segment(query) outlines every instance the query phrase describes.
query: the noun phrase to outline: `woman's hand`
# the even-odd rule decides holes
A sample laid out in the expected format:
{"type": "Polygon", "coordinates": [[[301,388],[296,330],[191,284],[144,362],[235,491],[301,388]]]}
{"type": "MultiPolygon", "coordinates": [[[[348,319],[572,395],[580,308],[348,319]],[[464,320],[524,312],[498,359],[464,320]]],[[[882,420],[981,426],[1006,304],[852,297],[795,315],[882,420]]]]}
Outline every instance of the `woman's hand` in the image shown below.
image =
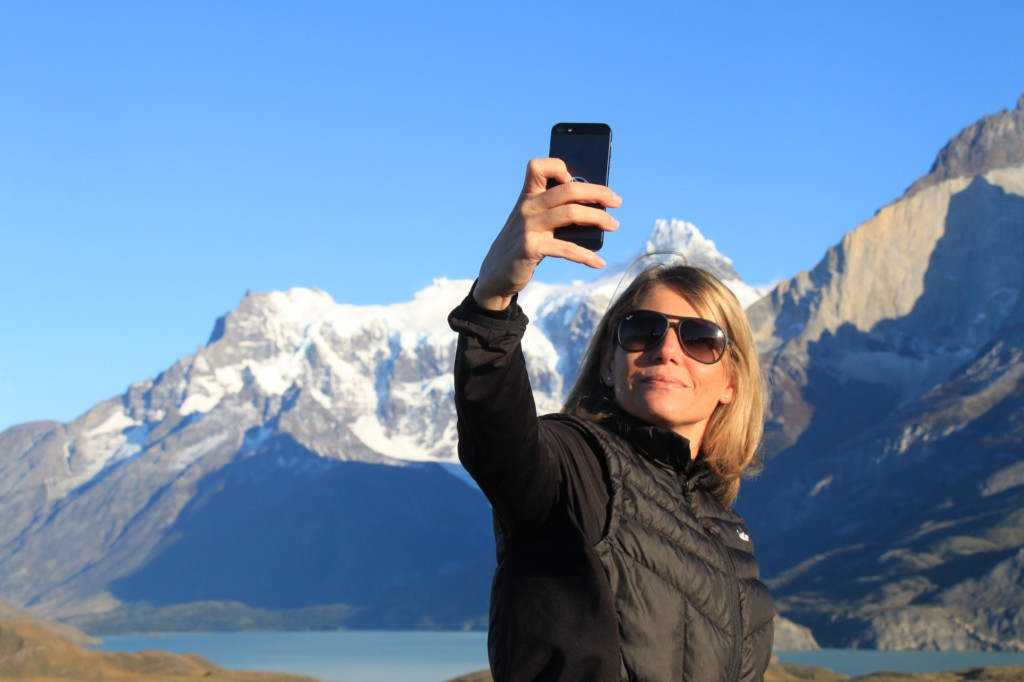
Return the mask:
{"type": "Polygon", "coordinates": [[[529,161],[522,194],[483,262],[474,292],[474,299],[482,308],[501,311],[510,305],[512,297],[529,283],[538,264],[545,257],[559,257],[595,268],[604,267],[604,261],[591,250],[554,237],[556,228],[574,224],[595,226],[606,231],[614,231],[620,224],[605,211],[583,204],[598,204],[611,208],[621,205],[621,198],[605,186],[573,181],[563,161],[549,158],[529,161]],[[547,190],[548,179],[555,179],[562,184],[547,190]]]}

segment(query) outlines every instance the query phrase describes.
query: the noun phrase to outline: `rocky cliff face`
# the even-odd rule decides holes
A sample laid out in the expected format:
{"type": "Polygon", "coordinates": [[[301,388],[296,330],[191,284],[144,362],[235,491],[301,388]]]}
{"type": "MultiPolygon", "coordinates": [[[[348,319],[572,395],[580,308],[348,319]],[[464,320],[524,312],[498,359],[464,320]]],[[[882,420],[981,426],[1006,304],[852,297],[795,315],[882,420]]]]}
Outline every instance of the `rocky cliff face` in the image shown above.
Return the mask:
{"type": "Polygon", "coordinates": [[[1021,579],[1019,554],[1024,543],[1024,481],[1020,474],[1024,437],[1024,372],[1020,361],[1024,350],[1024,268],[1024,166],[1014,155],[1024,144],[1020,107],[972,125],[945,149],[928,179],[845,237],[814,269],[782,284],[749,310],[774,386],[773,415],[768,427],[766,472],[744,490],[742,504],[760,538],[761,558],[786,614],[811,628],[822,644],[912,648],[1021,649],[1021,579]]]}

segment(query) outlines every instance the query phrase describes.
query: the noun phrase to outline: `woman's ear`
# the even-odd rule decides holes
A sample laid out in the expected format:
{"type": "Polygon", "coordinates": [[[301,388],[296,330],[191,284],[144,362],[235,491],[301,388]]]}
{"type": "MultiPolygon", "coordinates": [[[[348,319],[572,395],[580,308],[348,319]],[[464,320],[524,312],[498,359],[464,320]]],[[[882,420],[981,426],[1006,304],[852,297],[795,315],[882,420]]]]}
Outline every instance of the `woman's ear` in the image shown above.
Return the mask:
{"type": "Polygon", "coordinates": [[[722,391],[719,401],[720,404],[729,404],[734,400],[736,392],[736,381],[734,377],[729,376],[726,384],[722,391]]]}
{"type": "Polygon", "coordinates": [[[601,374],[601,383],[608,388],[614,388],[614,352],[605,352],[600,368],[601,374]]]}

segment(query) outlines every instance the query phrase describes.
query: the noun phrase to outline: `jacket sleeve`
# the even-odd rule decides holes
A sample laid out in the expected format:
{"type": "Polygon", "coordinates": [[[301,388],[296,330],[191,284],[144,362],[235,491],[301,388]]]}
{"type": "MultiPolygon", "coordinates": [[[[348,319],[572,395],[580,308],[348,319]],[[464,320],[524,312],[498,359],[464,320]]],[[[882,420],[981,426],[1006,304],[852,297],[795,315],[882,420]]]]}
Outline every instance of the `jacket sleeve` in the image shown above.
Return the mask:
{"type": "Polygon", "coordinates": [[[561,475],[555,438],[541,438],[536,408],[520,343],[529,321],[514,299],[508,310],[497,313],[481,309],[470,296],[449,315],[449,324],[459,335],[455,361],[454,379],[459,441],[459,459],[487,497],[506,530],[513,534],[536,527],[544,521],[558,497],[561,475]]]}

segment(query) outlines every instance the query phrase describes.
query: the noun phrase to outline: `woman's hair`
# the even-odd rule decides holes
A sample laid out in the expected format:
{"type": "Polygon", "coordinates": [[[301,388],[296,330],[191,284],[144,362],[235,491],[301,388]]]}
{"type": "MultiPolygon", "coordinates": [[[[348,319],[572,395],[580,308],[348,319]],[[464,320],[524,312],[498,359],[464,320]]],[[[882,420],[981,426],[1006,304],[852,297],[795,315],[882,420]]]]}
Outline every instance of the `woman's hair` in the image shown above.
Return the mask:
{"type": "Polygon", "coordinates": [[[717,278],[700,268],[683,265],[655,265],[644,270],[613,303],[598,324],[562,411],[590,420],[600,420],[608,417],[615,403],[614,391],[602,381],[602,367],[615,350],[616,323],[626,314],[636,308],[640,299],[654,287],[665,286],[682,296],[703,316],[722,327],[730,341],[726,353],[721,361],[735,387],[735,397],[730,403],[717,405],[708,423],[701,442],[701,451],[718,478],[714,493],[725,506],[730,506],[738,493],[741,475],[757,469],[760,463],[757,453],[763,431],[767,397],[767,388],[748,320],[736,297],[717,278]]]}

